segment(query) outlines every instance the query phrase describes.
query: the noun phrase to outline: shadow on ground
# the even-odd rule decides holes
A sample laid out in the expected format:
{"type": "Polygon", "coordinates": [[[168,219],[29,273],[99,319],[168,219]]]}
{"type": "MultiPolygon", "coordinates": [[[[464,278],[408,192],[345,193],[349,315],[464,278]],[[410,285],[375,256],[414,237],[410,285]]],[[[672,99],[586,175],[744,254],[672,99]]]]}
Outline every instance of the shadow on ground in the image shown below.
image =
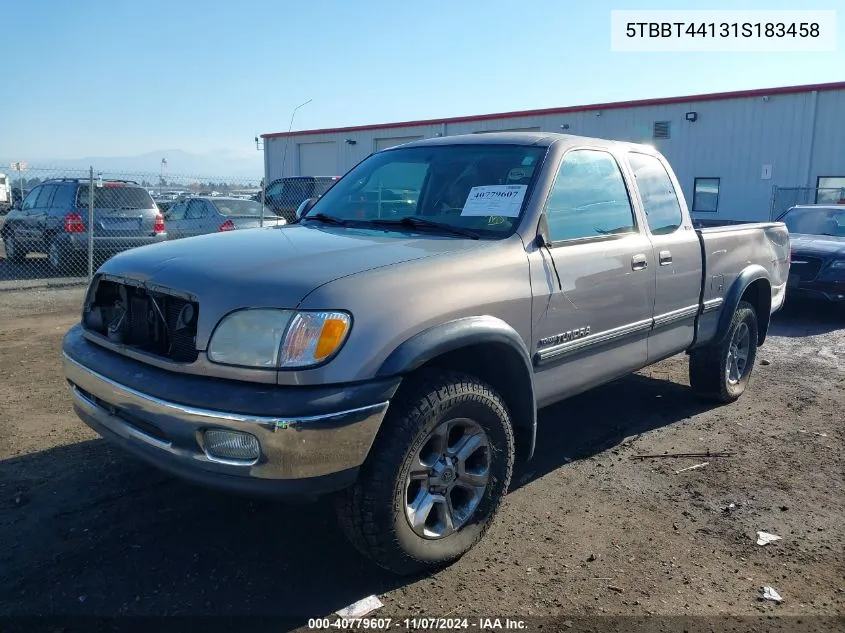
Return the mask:
{"type": "MultiPolygon", "coordinates": [[[[326,615],[364,596],[386,592],[411,580],[388,575],[354,552],[337,529],[329,502],[299,505],[237,498],[180,483],[140,463],[99,439],[0,462],[0,531],[4,536],[0,554],[0,615],[50,614],[143,615],[212,614],[219,616],[247,614],[295,617],[303,625],[303,617],[326,615]]],[[[536,458],[516,468],[514,490],[569,462],[602,452],[628,436],[682,420],[702,410],[702,405],[682,385],[637,375],[607,385],[542,411],[536,458]]]]}
{"type": "Polygon", "coordinates": [[[42,281],[62,284],[78,281],[86,281],[80,277],[86,274],[85,270],[69,271],[65,274],[59,274],[52,270],[46,257],[29,255],[24,260],[16,262],[0,257],[0,282],[3,282],[3,286],[13,287],[16,281],[42,281]]]}
{"type": "Polygon", "coordinates": [[[788,301],[782,310],[774,314],[769,332],[771,336],[798,337],[819,336],[833,331],[845,328],[845,306],[813,301],[788,301]]]}

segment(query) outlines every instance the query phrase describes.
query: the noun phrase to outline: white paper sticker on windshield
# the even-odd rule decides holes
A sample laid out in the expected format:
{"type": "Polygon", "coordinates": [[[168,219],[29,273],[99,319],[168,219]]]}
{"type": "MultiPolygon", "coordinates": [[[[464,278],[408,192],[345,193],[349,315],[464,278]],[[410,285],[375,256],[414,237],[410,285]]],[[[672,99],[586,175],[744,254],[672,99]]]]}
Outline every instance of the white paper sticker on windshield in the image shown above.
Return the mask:
{"type": "Polygon", "coordinates": [[[517,217],[527,190],[527,185],[489,185],[485,186],[473,187],[470,192],[461,212],[461,216],[492,216],[517,217]]]}

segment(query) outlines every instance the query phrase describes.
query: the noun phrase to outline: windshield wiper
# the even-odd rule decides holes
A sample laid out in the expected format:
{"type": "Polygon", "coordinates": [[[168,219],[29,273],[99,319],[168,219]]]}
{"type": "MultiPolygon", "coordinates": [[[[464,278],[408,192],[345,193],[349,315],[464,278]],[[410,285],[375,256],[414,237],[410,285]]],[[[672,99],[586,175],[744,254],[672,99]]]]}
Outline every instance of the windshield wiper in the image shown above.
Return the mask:
{"type": "Polygon", "coordinates": [[[445,223],[438,222],[424,218],[413,216],[407,216],[400,219],[374,219],[369,221],[370,224],[385,226],[402,226],[414,228],[429,228],[477,240],[480,238],[479,234],[469,229],[458,227],[445,223]]]}
{"type": "Polygon", "coordinates": [[[305,215],[299,220],[315,220],[323,223],[336,225],[343,226],[348,226],[349,224],[346,220],[322,213],[318,213],[313,215],[305,215]]]}

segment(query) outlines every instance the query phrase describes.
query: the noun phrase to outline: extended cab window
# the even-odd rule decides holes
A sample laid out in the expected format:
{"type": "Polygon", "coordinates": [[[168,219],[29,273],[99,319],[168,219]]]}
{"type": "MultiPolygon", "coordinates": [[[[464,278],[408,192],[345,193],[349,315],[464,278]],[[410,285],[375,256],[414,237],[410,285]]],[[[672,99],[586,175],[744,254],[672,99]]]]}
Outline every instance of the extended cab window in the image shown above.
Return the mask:
{"type": "Polygon", "coordinates": [[[611,154],[597,150],[573,150],[566,154],[547,202],[546,211],[550,235],[553,242],[632,232],[636,230],[633,210],[624,180],[617,163],[611,154]]]}
{"type": "Polygon", "coordinates": [[[630,153],[629,158],[646,215],[649,228],[652,234],[657,235],[672,233],[678,229],[683,223],[683,217],[677,194],[667,170],[659,159],[650,155],[638,153],[630,153]]]}

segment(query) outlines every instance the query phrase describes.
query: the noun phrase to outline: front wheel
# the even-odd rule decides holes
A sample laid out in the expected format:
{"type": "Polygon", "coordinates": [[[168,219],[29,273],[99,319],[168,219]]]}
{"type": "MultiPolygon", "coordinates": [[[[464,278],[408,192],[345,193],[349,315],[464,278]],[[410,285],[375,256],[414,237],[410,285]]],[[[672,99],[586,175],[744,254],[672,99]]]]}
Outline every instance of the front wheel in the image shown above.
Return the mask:
{"type": "Polygon", "coordinates": [[[741,300],[735,311],[726,337],[722,340],[691,352],[689,364],[689,376],[692,389],[699,395],[707,399],[728,403],[737,400],[745,390],[749,382],[756,358],[758,335],[758,323],[755,309],[751,304],[741,300]]]}
{"type": "Polygon", "coordinates": [[[358,550],[384,568],[396,574],[414,574],[446,565],[458,559],[482,538],[491,524],[510,483],[514,460],[514,438],[509,413],[502,399],[491,387],[468,374],[451,373],[422,382],[394,401],[356,484],[339,496],[337,506],[340,523],[350,540],[358,550]]]}
{"type": "Polygon", "coordinates": [[[20,262],[26,257],[26,253],[20,246],[13,231],[10,231],[4,238],[5,257],[10,261],[15,262],[20,262]]]}

